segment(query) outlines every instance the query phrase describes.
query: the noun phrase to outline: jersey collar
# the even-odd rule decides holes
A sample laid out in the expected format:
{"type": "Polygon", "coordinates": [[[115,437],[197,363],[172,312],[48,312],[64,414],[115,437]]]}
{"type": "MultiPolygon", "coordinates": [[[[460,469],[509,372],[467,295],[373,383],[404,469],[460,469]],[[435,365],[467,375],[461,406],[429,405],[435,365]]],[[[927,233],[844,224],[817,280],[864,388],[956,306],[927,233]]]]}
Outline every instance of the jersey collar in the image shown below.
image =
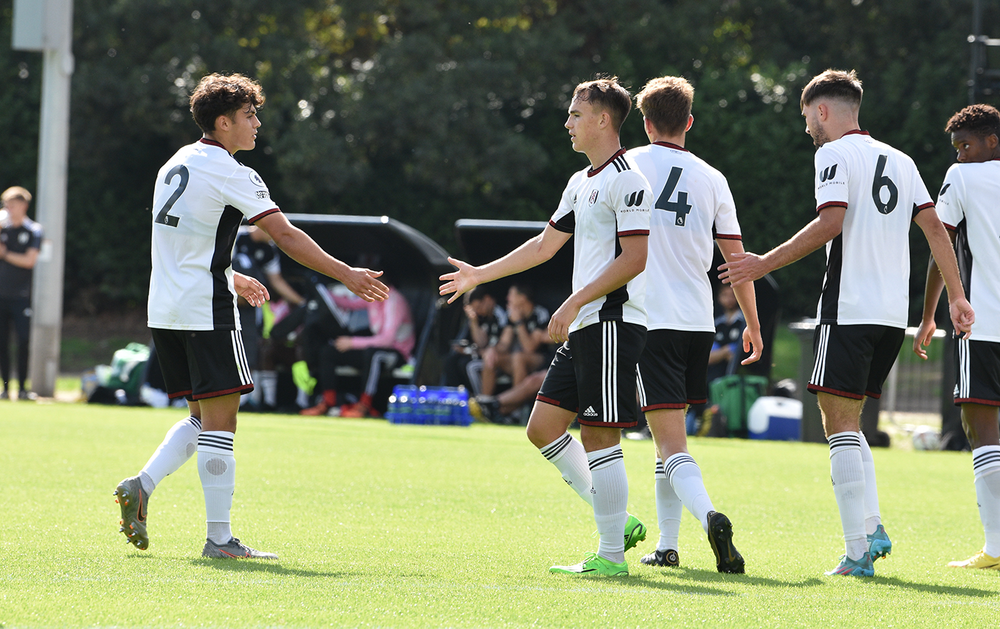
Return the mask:
{"type": "Polygon", "coordinates": [[[599,167],[595,169],[591,167],[591,168],[587,173],[587,177],[592,177],[598,174],[606,167],[612,162],[616,159],[625,154],[626,148],[622,147],[605,162],[599,167]]]}
{"type": "Polygon", "coordinates": [[[220,143],[218,141],[203,137],[198,141],[200,142],[209,145],[218,147],[226,150],[224,146],[220,143]]]}
{"type": "Polygon", "coordinates": [[[684,152],[689,152],[685,147],[680,146],[673,143],[661,141],[652,142],[654,145],[672,149],[684,152]]]}
{"type": "Polygon", "coordinates": [[[869,136],[870,138],[870,134],[868,131],[857,129],[855,129],[844,134],[844,136],[851,135],[858,135],[869,136]]]}

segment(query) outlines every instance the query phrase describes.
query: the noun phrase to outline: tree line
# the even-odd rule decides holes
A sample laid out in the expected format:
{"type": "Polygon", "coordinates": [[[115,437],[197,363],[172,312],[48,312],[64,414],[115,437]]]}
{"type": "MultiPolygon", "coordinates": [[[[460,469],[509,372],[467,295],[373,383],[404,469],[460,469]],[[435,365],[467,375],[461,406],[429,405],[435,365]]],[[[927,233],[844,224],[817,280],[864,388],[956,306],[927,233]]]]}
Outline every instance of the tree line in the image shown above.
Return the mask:
{"type": "MultiPolygon", "coordinates": [[[[177,149],[200,135],[186,108],[191,87],[207,72],[241,72],[259,79],[267,96],[256,150],[236,156],[261,174],[284,211],[390,216],[421,230],[450,251],[457,251],[452,226],[458,218],[548,219],[570,174],[587,163],[572,151],[563,125],[573,86],[598,74],[618,75],[635,92],[649,79],[666,74],[683,75],[695,85],[694,124],[687,147],[728,176],[737,204],[747,250],[763,252],[789,237],[814,217],[812,146],[799,111],[800,90],[812,76],[829,67],[857,70],[865,85],[861,126],[913,157],[933,194],[954,158],[942,126],[967,101],[972,0],[928,0],[916,6],[908,0],[729,0],[717,4],[691,0],[350,0],[218,0],[75,0],[65,299],[67,309],[84,312],[144,306],[148,281],[150,204],[156,170],[177,149]]],[[[0,129],[7,141],[5,160],[0,160],[0,186],[35,185],[42,61],[39,53],[15,51],[0,45],[0,129]]],[[[802,262],[776,272],[786,318],[813,314],[825,260],[816,252],[802,262]]],[[[625,146],[646,144],[640,116],[633,112],[622,129],[625,146]]],[[[920,294],[927,245],[914,237],[914,295],[920,294]]],[[[13,0],[0,0],[0,40],[9,43],[13,0]]],[[[983,24],[1000,24],[999,3],[987,1],[983,24]]]]}

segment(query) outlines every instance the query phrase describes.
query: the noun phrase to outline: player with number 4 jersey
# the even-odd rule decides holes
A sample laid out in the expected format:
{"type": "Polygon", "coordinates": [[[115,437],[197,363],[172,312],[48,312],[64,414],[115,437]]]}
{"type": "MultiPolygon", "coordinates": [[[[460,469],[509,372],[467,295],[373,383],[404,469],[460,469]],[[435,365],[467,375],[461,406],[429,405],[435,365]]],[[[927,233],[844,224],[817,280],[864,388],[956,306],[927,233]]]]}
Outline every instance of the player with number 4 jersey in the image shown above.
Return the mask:
{"type": "Polygon", "coordinates": [[[828,70],[813,78],[802,92],[801,105],[807,131],[818,148],[815,159],[816,170],[815,191],[818,217],[785,243],[762,256],[748,253],[721,266],[723,280],[736,286],[791,263],[826,244],[827,268],[819,305],[814,347],[815,362],[808,389],[817,396],[830,449],[831,475],[844,533],[845,553],[829,575],[874,576],[874,561],[891,553],[892,544],[881,522],[873,456],[864,435],[860,431],[860,415],[865,396],[879,398],[883,383],[901,347],[907,322],[909,267],[908,237],[911,221],[921,228],[939,265],[948,290],[951,318],[956,330],[968,334],[974,321],[974,311],[964,296],[956,259],[947,235],[911,158],[872,138],[858,126],[863,87],[854,72],[828,70]]]}
{"type": "MultiPolygon", "coordinates": [[[[715,554],[718,572],[744,573],[744,560],[732,542],[732,524],[725,515],[716,511],[705,487],[698,464],[688,452],[684,418],[687,405],[708,402],[708,365],[715,334],[712,289],[709,277],[716,242],[727,261],[743,251],[740,227],[732,194],[724,175],[685,149],[686,136],[694,121],[691,111],[695,89],[682,77],[661,77],[650,81],[636,97],[650,145],[630,151],[639,169],[648,178],[654,194],[646,271],[649,289],[646,296],[648,335],[638,368],[638,395],[655,447],[655,493],[660,535],[655,551],[641,558],[642,563],[664,566],[679,566],[678,539],[683,506],[701,523],[715,554]]],[[[736,296],[746,318],[743,347],[754,352],[742,364],[754,363],[761,356],[762,344],[752,282],[735,288],[736,296]]]]}

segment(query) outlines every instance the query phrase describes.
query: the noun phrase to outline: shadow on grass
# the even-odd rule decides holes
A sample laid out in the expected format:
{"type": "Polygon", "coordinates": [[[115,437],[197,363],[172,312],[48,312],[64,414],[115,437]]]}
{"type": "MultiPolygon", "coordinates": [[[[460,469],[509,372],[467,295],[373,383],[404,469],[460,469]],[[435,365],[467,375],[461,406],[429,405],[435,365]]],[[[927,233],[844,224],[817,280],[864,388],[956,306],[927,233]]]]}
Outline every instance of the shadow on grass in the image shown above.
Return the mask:
{"type": "Polygon", "coordinates": [[[877,575],[870,580],[875,583],[904,588],[917,591],[943,595],[960,596],[974,598],[996,597],[997,594],[995,590],[987,590],[969,587],[964,587],[948,586],[936,584],[920,583],[902,580],[896,577],[882,577],[877,575]]]}
{"type": "Polygon", "coordinates": [[[320,578],[339,577],[348,576],[343,572],[325,572],[284,568],[279,562],[270,560],[220,559],[199,558],[189,560],[190,565],[205,567],[227,572],[240,573],[266,573],[276,575],[320,578]]]}
{"type": "Polygon", "coordinates": [[[650,579],[644,576],[633,574],[626,576],[609,576],[603,577],[577,576],[569,575],[569,579],[582,583],[593,584],[614,584],[615,586],[635,588],[645,588],[676,592],[714,596],[738,596],[738,593],[700,585],[679,584],[650,579]]]}
{"type": "Polygon", "coordinates": [[[700,569],[694,569],[682,567],[677,567],[665,570],[662,574],[682,580],[709,582],[735,583],[772,587],[802,588],[823,585],[823,580],[817,577],[813,577],[798,581],[789,581],[744,574],[730,574],[700,569]]]}

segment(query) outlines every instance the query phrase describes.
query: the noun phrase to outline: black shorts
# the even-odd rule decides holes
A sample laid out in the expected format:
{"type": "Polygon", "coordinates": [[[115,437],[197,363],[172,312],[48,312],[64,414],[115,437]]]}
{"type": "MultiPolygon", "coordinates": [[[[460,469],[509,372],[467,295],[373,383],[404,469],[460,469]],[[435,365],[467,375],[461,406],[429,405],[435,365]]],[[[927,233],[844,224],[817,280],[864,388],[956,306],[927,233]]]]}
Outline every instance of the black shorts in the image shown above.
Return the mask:
{"type": "Polygon", "coordinates": [[[714,333],[657,329],[648,332],[645,347],[638,364],[638,380],[639,402],[642,411],[665,409],[683,409],[688,404],[706,404],[708,396],[707,372],[709,358],[714,340],[714,333]]]}
{"type": "Polygon", "coordinates": [[[202,331],[151,329],[153,340],[170,399],[185,397],[190,401],[252,391],[254,387],[244,351],[241,332],[237,330],[202,331]]]}
{"type": "Polygon", "coordinates": [[[603,321],[571,333],[568,341],[559,347],[544,380],[536,400],[579,413],[576,420],[581,424],[591,426],[633,427],[638,423],[639,413],[636,395],[636,366],[645,342],[646,332],[644,326],[614,321],[603,321]]]}
{"type": "Polygon", "coordinates": [[[815,329],[814,342],[814,367],[807,389],[812,393],[823,392],[842,397],[859,400],[866,396],[874,398],[880,398],[883,384],[900,351],[905,335],[904,329],[880,325],[853,325],[821,324],[815,329]]]}
{"type": "Polygon", "coordinates": [[[969,403],[996,406],[1000,406],[1000,343],[987,341],[979,341],[957,338],[955,344],[955,362],[957,370],[954,400],[956,404],[969,403]]]}

